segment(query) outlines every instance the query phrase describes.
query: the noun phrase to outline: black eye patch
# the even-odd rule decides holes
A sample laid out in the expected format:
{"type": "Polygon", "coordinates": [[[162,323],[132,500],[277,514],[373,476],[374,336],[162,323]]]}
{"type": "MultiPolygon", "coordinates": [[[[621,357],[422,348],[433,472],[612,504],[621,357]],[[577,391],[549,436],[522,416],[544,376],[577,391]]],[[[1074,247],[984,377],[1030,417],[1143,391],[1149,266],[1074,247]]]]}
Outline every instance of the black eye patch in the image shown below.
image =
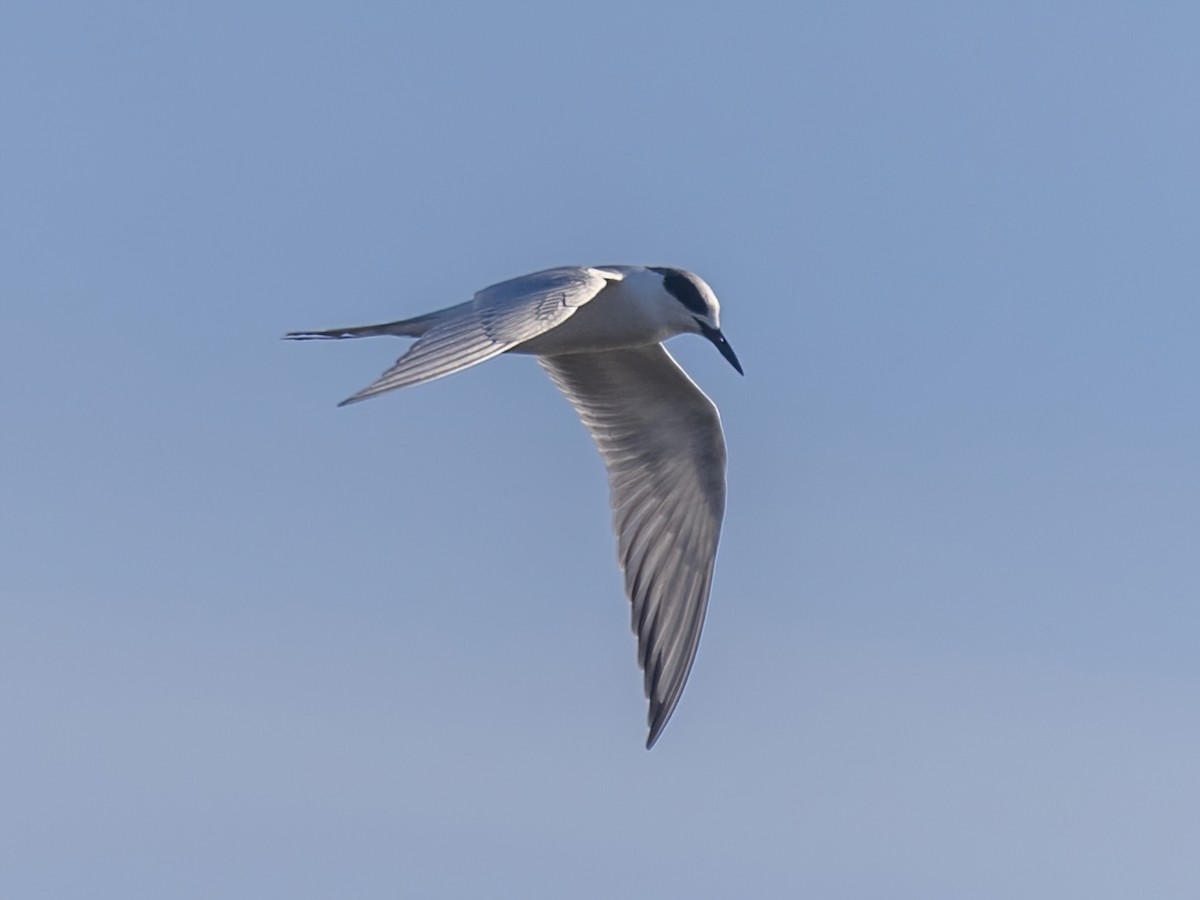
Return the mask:
{"type": "Polygon", "coordinates": [[[663,276],[664,288],[690,311],[702,315],[708,315],[708,306],[695,283],[685,274],[679,270],[665,267],[651,267],[651,270],[663,276]]]}

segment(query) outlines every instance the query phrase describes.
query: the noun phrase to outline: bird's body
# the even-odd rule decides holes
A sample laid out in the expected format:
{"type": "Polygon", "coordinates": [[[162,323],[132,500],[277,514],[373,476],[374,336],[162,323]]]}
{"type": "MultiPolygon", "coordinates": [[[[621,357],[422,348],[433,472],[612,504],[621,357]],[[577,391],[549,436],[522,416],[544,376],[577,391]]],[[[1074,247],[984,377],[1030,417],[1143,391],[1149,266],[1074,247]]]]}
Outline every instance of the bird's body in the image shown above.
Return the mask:
{"type": "Polygon", "coordinates": [[[649,709],[651,747],[674,710],[693,661],[704,618],[725,502],[725,447],[718,412],[661,345],[661,341],[681,333],[700,333],[711,341],[740,373],[741,367],[719,328],[719,305],[711,289],[699,277],[679,269],[636,266],[550,268],[485,288],[468,302],[422,316],[381,325],[288,334],[290,339],[343,338],[385,335],[417,337],[407,353],[371,385],[342,402],[351,403],[391,390],[440,378],[505,352],[535,355],[574,406],[595,440],[608,467],[619,558],[631,603],[649,709]]]}
{"type": "Polygon", "coordinates": [[[662,290],[662,276],[648,268],[622,267],[600,267],[598,271],[620,272],[624,277],[620,280],[609,280],[597,296],[577,309],[574,314],[560,325],[514,348],[512,352],[544,356],[583,352],[596,352],[658,343],[680,333],[680,323],[673,307],[661,302],[657,294],[662,290]]]}

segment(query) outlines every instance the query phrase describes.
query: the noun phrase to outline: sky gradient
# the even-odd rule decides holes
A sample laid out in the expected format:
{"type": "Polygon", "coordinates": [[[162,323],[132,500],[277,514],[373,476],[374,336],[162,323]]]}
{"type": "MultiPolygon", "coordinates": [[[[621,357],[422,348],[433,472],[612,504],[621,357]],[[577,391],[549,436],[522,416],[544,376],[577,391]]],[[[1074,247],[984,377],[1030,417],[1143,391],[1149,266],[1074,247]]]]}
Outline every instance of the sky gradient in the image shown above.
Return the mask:
{"type": "Polygon", "coordinates": [[[1200,879],[1200,252],[1200,12],[1194,4],[740,4],[701,13],[694,4],[329,5],[7,3],[0,15],[0,292],[6,341],[0,357],[0,734],[0,896],[15,898],[463,897],[1194,898],[1200,879]],[[506,357],[437,383],[336,410],[403,352],[403,341],[288,344],[284,331],[384,322],[464,301],[479,287],[538,268],[572,264],[644,263],[692,268],[714,287],[743,379],[704,340],[677,338],[669,348],[721,408],[729,447],[729,503],[706,632],[682,703],[654,751],[643,750],[645,708],[610,527],[603,466],[583,427],[532,359],[506,357]]]}

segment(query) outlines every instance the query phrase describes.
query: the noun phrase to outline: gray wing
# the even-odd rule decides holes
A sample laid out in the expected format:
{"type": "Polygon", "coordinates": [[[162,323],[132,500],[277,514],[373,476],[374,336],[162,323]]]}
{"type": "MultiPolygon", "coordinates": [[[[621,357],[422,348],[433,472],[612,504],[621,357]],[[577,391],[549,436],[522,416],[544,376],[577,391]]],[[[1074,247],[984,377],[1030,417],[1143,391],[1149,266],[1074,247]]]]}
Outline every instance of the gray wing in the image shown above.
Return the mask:
{"type": "Polygon", "coordinates": [[[403,356],[377,380],[339,405],[344,405],[360,401],[384,392],[437,379],[485,361],[562,324],[581,306],[591,300],[612,280],[620,280],[623,276],[617,272],[585,267],[565,267],[542,271],[493,285],[478,292],[473,300],[420,318],[432,322],[403,356]]]}
{"type": "Polygon", "coordinates": [[[725,502],[725,445],[717,408],[690,379],[660,343],[639,348],[538,358],[559,388],[573,404],[599,448],[608,469],[619,560],[625,576],[649,706],[647,748],[653,746],[679,700],[697,649],[706,609],[725,502]]]}

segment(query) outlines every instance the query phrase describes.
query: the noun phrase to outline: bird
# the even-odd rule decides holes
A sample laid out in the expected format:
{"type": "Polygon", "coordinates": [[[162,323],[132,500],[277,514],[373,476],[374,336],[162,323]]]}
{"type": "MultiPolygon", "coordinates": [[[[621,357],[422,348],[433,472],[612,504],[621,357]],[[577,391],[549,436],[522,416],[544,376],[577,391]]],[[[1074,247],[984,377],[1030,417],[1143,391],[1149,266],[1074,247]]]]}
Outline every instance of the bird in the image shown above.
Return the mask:
{"type": "Polygon", "coordinates": [[[648,707],[646,749],[652,749],[675,710],[694,661],[706,613],[726,499],[726,447],[718,409],[663,347],[664,340],[680,334],[698,334],[709,340],[740,375],[744,369],[720,328],[720,304],[708,283],[687,270],[661,266],[615,265],[555,267],[503,281],[476,292],[472,300],[434,312],[384,324],[285,334],[289,340],[346,339],[387,335],[417,338],[404,354],[373,383],[339,403],[339,407],[456,373],[504,353],[533,355],[573,406],[600,451],[607,470],[618,557],[631,610],[648,707]]]}

